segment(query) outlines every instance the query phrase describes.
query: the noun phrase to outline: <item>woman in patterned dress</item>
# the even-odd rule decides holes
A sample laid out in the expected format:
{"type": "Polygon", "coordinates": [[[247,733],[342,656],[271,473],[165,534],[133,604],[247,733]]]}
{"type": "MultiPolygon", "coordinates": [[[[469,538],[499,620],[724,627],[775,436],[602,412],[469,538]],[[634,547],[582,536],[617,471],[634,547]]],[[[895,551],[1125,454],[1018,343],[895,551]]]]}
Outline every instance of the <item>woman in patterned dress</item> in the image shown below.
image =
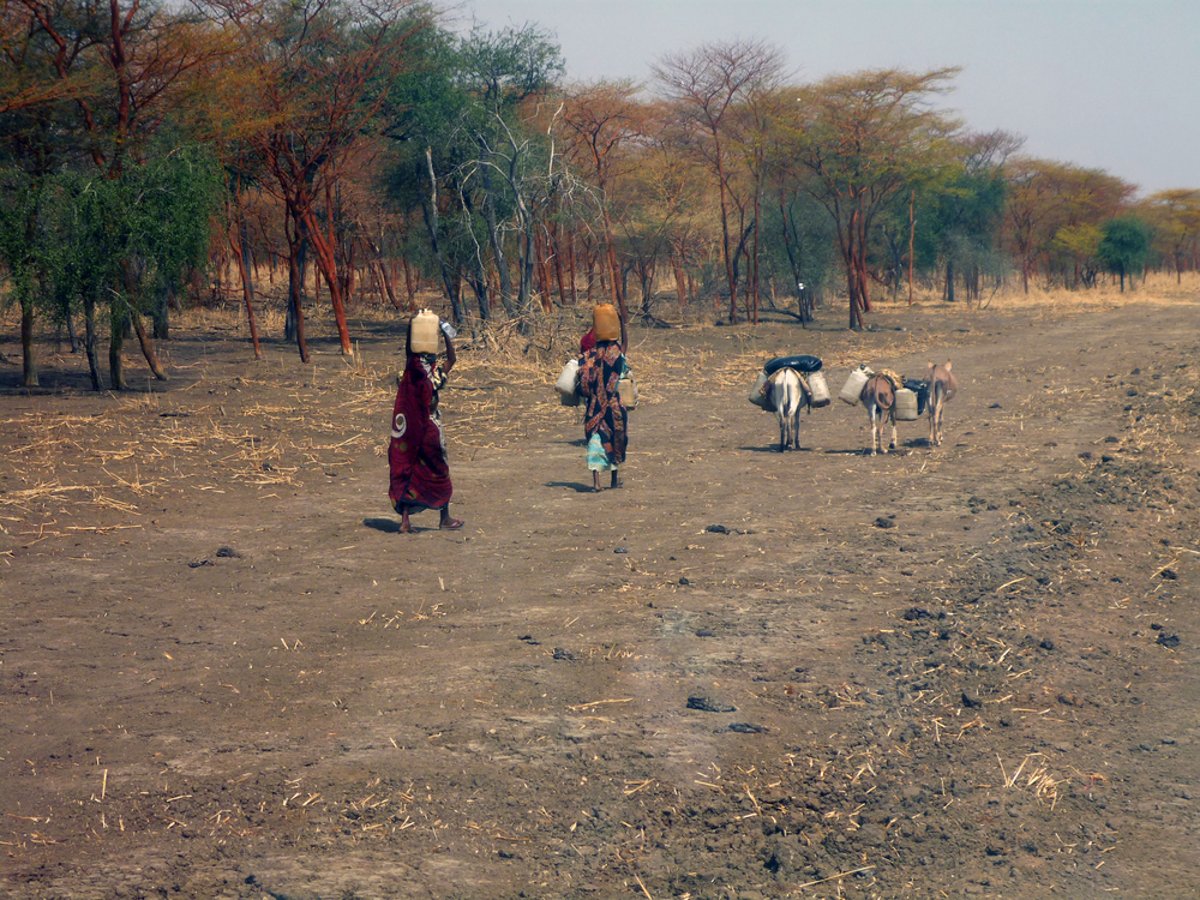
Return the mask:
{"type": "Polygon", "coordinates": [[[586,403],[584,420],[587,464],[592,473],[594,491],[600,492],[600,474],[604,471],[611,471],[610,488],[617,488],[621,486],[617,470],[626,458],[628,413],[620,398],[618,387],[622,376],[629,376],[630,369],[623,353],[623,342],[611,340],[599,340],[580,359],[579,377],[580,393],[586,403]]]}

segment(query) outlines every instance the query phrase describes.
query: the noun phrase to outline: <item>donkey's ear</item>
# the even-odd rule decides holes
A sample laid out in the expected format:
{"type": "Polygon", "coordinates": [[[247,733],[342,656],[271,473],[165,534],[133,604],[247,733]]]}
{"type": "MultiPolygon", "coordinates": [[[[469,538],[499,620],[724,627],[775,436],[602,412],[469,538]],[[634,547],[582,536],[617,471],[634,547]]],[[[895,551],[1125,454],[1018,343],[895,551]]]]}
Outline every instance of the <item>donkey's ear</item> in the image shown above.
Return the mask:
{"type": "Polygon", "coordinates": [[[933,361],[929,361],[928,364],[928,369],[931,370],[935,368],[935,364],[933,361]]]}
{"type": "Polygon", "coordinates": [[[952,362],[949,360],[946,361],[945,368],[949,372],[952,368],[952,362]]]}

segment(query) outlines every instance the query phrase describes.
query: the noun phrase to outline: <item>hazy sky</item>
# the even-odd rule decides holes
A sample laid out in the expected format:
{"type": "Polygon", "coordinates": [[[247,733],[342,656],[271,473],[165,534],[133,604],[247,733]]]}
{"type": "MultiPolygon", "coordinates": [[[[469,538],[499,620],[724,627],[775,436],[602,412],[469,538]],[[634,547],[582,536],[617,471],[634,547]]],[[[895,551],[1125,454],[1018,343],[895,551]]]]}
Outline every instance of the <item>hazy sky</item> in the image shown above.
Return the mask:
{"type": "Polygon", "coordinates": [[[566,59],[568,79],[628,78],[649,84],[651,65],[665,53],[690,50],[704,43],[739,38],[765,40],[781,49],[799,82],[871,68],[900,67],[918,71],[954,65],[964,68],[943,102],[977,132],[1001,128],[1025,136],[1025,154],[1106,170],[1139,186],[1143,194],[1171,187],[1200,188],[1200,0],[464,0],[455,13],[460,30],[468,27],[472,15],[488,29],[536,22],[556,36],[566,59]]]}

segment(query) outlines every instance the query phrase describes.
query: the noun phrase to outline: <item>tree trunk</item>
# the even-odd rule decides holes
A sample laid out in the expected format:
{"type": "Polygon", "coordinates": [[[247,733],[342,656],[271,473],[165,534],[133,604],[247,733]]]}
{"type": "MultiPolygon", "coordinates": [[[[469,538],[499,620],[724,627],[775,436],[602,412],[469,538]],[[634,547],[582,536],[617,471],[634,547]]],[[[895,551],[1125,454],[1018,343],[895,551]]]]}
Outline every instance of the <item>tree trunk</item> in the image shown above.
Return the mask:
{"type": "Polygon", "coordinates": [[[157,357],[152,340],[145,329],[140,316],[136,310],[130,310],[129,316],[138,339],[141,350],[152,372],[157,380],[166,381],[167,377],[157,357]]]}
{"type": "Polygon", "coordinates": [[[549,239],[545,232],[540,230],[535,232],[535,245],[536,267],[538,278],[542,309],[545,314],[551,314],[553,307],[553,290],[551,284],[549,258],[549,239]]]}
{"type": "Polygon", "coordinates": [[[115,391],[122,391],[126,389],[121,352],[126,328],[128,323],[122,310],[123,305],[119,301],[110,303],[110,333],[109,356],[110,378],[111,389],[115,391]]]}
{"type": "Polygon", "coordinates": [[[511,280],[506,256],[504,252],[499,232],[491,181],[490,169],[486,164],[482,169],[482,183],[484,194],[484,214],[488,235],[488,241],[492,251],[497,276],[499,280],[499,291],[503,307],[510,318],[517,318],[518,310],[513,300],[511,280]]]}
{"type": "MultiPolygon", "coordinates": [[[[407,306],[410,310],[415,309],[415,299],[417,287],[412,266],[406,254],[401,260],[401,264],[404,277],[405,289],[407,306]]],[[[391,292],[390,276],[386,283],[387,283],[391,292]]]]}
{"type": "Polygon", "coordinates": [[[231,250],[237,263],[254,355],[256,360],[262,359],[259,336],[253,302],[254,290],[248,248],[248,238],[247,227],[244,217],[239,221],[238,236],[236,243],[231,233],[228,237],[231,250]]]}
{"type": "MultiPolygon", "coordinates": [[[[293,341],[297,339],[296,326],[297,317],[295,310],[303,310],[305,297],[305,274],[307,270],[307,243],[301,236],[296,238],[296,247],[292,246],[293,237],[289,233],[288,276],[288,294],[289,300],[285,321],[285,331],[284,336],[286,341],[293,341]],[[298,298],[296,303],[290,302],[293,295],[298,298]]],[[[297,233],[302,235],[302,230],[297,226],[297,233]]]]}
{"type": "Polygon", "coordinates": [[[551,250],[553,257],[559,301],[559,306],[565,306],[566,298],[562,260],[561,239],[561,225],[555,224],[551,241],[551,250]]]}
{"type": "Polygon", "coordinates": [[[309,363],[309,355],[306,340],[303,306],[304,292],[304,273],[307,242],[304,237],[304,223],[295,220],[289,213],[291,227],[287,228],[288,248],[288,307],[285,325],[285,339],[295,339],[300,357],[303,363],[309,363]]]}
{"type": "Polygon", "coordinates": [[[340,348],[343,355],[353,356],[353,349],[350,338],[344,303],[333,246],[320,228],[309,200],[302,197],[297,205],[299,216],[305,221],[307,233],[316,255],[317,266],[329,293],[339,339],[340,348]]]}
{"type": "Polygon", "coordinates": [[[654,261],[641,261],[638,265],[638,271],[641,294],[642,316],[647,320],[653,319],[654,277],[654,261]]]}
{"type": "Polygon", "coordinates": [[[517,327],[521,334],[528,334],[533,325],[530,316],[532,312],[532,286],[534,271],[534,233],[533,218],[525,208],[522,199],[518,196],[518,223],[521,225],[517,240],[518,257],[517,261],[518,283],[517,308],[521,317],[517,327]]]}
{"type": "Polygon", "coordinates": [[[79,349],[79,341],[72,314],[69,301],[64,297],[62,301],[62,308],[64,320],[68,335],[71,353],[77,353],[79,349]]]}
{"type": "MultiPolygon", "coordinates": [[[[450,302],[455,325],[461,324],[463,316],[457,281],[440,247],[438,232],[439,228],[437,189],[437,181],[433,165],[431,147],[425,149],[426,169],[430,184],[430,191],[428,195],[422,195],[421,203],[424,223],[432,251],[438,264],[447,298],[450,302]]],[[[486,322],[490,314],[485,294],[480,303],[481,317],[486,322]]],[[[410,306],[414,303],[411,289],[409,295],[410,306]]]]}
{"type": "Polygon", "coordinates": [[[849,328],[855,330],[861,327],[862,321],[858,283],[859,275],[855,246],[857,235],[856,229],[857,211],[853,211],[844,235],[840,236],[842,252],[847,284],[849,323],[849,328]]]}
{"type": "Polygon", "coordinates": [[[575,236],[574,231],[571,231],[568,238],[568,276],[571,295],[571,301],[573,306],[578,304],[578,293],[576,260],[575,243],[575,236]]]}
{"type": "Polygon", "coordinates": [[[718,177],[720,216],[722,231],[722,247],[729,294],[729,321],[731,325],[737,323],[736,290],[736,279],[731,251],[727,199],[727,183],[721,146],[718,132],[715,127],[710,130],[714,138],[715,164],[718,177]]]}
{"type": "Polygon", "coordinates": [[[859,299],[860,310],[864,313],[872,311],[869,287],[869,275],[867,262],[869,222],[866,215],[859,211],[857,218],[857,228],[858,232],[855,247],[856,254],[855,258],[858,271],[859,299]]]}
{"type": "Polygon", "coordinates": [[[797,292],[798,317],[802,325],[806,327],[811,320],[811,309],[805,298],[802,259],[803,250],[794,218],[782,193],[779,198],[782,237],[791,272],[792,280],[797,292]]]}
{"type": "Polygon", "coordinates": [[[760,185],[756,185],[753,203],[753,234],[750,249],[751,257],[749,269],[750,288],[752,299],[752,322],[757,325],[760,300],[759,267],[760,228],[759,224],[761,216],[761,196],[760,185]]]}
{"type": "Polygon", "coordinates": [[[915,227],[915,188],[910,192],[909,215],[909,230],[907,270],[908,292],[907,302],[910,307],[913,302],[913,281],[914,259],[915,227]]]}
{"type": "Polygon", "coordinates": [[[95,317],[95,299],[89,295],[84,297],[83,302],[85,317],[85,337],[84,346],[93,390],[98,391],[102,390],[98,359],[97,346],[98,338],[95,317]]]}
{"type": "Polygon", "coordinates": [[[20,327],[23,363],[23,378],[22,383],[24,387],[39,387],[38,373],[34,353],[33,339],[34,323],[34,307],[32,298],[28,297],[21,301],[21,323],[20,327]]]}
{"type": "MultiPolygon", "coordinates": [[[[398,310],[405,308],[396,295],[386,261],[381,256],[373,263],[382,296],[390,303],[392,307],[398,310]]],[[[411,298],[408,306],[411,308],[411,298]]]]}
{"type": "Polygon", "coordinates": [[[545,239],[542,234],[535,232],[534,245],[534,268],[536,288],[542,298],[541,303],[544,311],[549,312],[550,300],[549,270],[547,260],[547,251],[545,245],[545,239]]]}
{"type": "Polygon", "coordinates": [[[608,268],[612,300],[613,305],[620,311],[623,317],[625,314],[626,301],[621,289],[621,280],[618,275],[619,271],[619,265],[617,259],[611,225],[606,207],[603,212],[603,220],[605,231],[605,261],[608,268]]]}
{"type": "Polygon", "coordinates": [[[678,254],[673,252],[671,255],[671,265],[675,282],[677,295],[677,303],[681,316],[684,312],[687,301],[687,287],[682,262],[678,254]]]}
{"type": "Polygon", "coordinates": [[[218,250],[217,257],[217,263],[214,267],[211,295],[211,303],[214,305],[223,305],[223,294],[222,273],[226,264],[226,260],[222,251],[218,250]]]}
{"type": "Polygon", "coordinates": [[[170,296],[173,289],[169,283],[161,283],[158,287],[153,307],[152,324],[152,335],[155,340],[170,340],[170,296]]]}

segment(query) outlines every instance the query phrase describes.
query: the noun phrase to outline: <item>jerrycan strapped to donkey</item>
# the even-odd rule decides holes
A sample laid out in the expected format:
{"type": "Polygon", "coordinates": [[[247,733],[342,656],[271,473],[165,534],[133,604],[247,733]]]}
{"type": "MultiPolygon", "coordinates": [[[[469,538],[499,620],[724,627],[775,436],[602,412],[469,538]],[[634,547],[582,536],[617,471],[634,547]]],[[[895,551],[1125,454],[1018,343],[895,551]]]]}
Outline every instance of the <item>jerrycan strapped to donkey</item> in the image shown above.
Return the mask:
{"type": "Polygon", "coordinates": [[[859,364],[850,374],[839,392],[839,398],[850,405],[857,405],[860,401],[862,391],[870,377],[874,375],[874,371],[864,364],[859,364]]]}
{"type": "Polygon", "coordinates": [[[831,396],[822,370],[823,362],[819,357],[808,354],[801,354],[784,357],[778,357],[768,361],[757,375],[748,397],[751,403],[768,412],[774,412],[774,406],[770,400],[767,385],[772,376],[781,369],[788,368],[795,370],[800,377],[808,405],[814,408],[822,408],[831,404],[831,396]]]}

